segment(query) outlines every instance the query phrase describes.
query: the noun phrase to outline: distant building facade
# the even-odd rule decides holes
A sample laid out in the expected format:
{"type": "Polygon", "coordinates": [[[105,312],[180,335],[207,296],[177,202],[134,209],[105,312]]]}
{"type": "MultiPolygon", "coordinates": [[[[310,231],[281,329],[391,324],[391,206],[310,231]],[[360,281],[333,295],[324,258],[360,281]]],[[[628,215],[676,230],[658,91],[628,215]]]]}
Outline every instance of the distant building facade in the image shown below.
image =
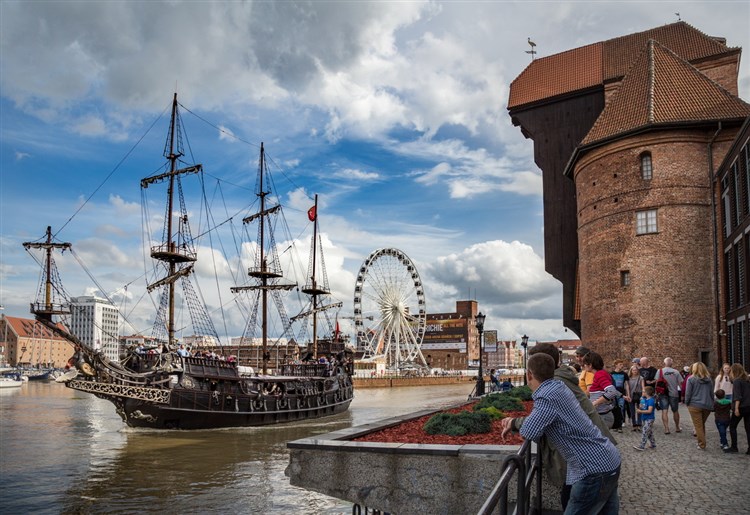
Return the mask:
{"type": "MultiPolygon", "coordinates": [[[[2,315],[0,319],[0,345],[4,359],[10,366],[38,366],[60,368],[64,367],[74,352],[72,345],[66,340],[56,335],[45,326],[35,320],[2,315]]],[[[58,324],[61,329],[65,329],[62,325],[58,324]]]]}
{"type": "Polygon", "coordinates": [[[750,348],[748,344],[750,328],[750,278],[747,270],[750,265],[750,118],[741,129],[719,169],[718,173],[722,213],[719,229],[723,237],[723,246],[721,254],[723,258],[724,294],[720,300],[725,307],[722,311],[726,313],[726,352],[722,361],[743,363],[746,369],[750,368],[750,348]]]}
{"type": "Polygon", "coordinates": [[[737,78],[741,49],[728,47],[723,38],[710,37],[682,21],[650,30],[593,44],[534,60],[511,84],[508,108],[513,121],[534,142],[536,163],[543,171],[545,242],[545,267],[563,286],[563,321],[587,346],[601,353],[607,361],[635,356],[672,357],[681,364],[701,360],[714,369],[731,357],[747,365],[748,334],[742,323],[747,296],[740,298],[738,282],[747,281],[737,245],[745,243],[742,226],[746,210],[740,128],[750,114],[750,105],[738,98],[737,78]],[[730,173],[723,188],[717,182],[718,168],[733,147],[738,158],[726,164],[728,171],[737,163],[738,183],[730,173]],[[732,213],[731,231],[716,230],[724,212],[738,201],[741,210],[732,213]],[[725,306],[734,306],[735,318],[730,331],[725,306]],[[729,199],[737,189],[739,198],[722,202],[718,196],[729,199]],[[722,293],[729,283],[736,290],[722,293]]]}
{"type": "Polygon", "coordinates": [[[470,300],[466,301],[456,301],[456,312],[448,313],[426,314],[426,328],[421,348],[428,365],[432,368],[440,368],[448,370],[466,370],[471,367],[478,367],[479,353],[479,345],[478,332],[476,326],[476,316],[478,312],[478,306],[477,301],[470,300]]]}
{"type": "Polygon", "coordinates": [[[70,332],[85,344],[96,350],[100,350],[110,360],[119,361],[120,357],[119,339],[120,317],[118,309],[107,300],[93,296],[72,297],[70,302],[71,314],[71,321],[70,332]]]}

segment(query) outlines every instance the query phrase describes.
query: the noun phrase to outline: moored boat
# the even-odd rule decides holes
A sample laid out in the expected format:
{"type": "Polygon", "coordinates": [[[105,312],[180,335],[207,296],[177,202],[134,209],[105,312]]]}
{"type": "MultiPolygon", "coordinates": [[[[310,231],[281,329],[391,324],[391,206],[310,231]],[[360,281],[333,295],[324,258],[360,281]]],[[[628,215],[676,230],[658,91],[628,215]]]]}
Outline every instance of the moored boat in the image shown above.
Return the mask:
{"type": "Polygon", "coordinates": [[[0,389],[18,388],[22,386],[24,382],[21,377],[17,374],[7,374],[0,377],[0,389]]]}
{"type": "MultiPolygon", "coordinates": [[[[333,415],[347,410],[353,398],[351,354],[342,351],[318,360],[316,328],[317,315],[341,304],[325,304],[323,298],[329,295],[326,278],[316,278],[317,203],[308,215],[314,226],[309,282],[300,290],[311,297],[311,308],[297,316],[312,316],[313,334],[307,360],[293,359],[288,355],[271,362],[268,312],[271,305],[283,312],[279,293],[297,288],[296,284],[283,282],[270,217],[281,210],[280,204],[268,207],[266,203],[270,190],[263,143],[260,148],[257,195],[261,209],[243,219],[244,224],[259,223],[254,264],[248,269],[248,283],[231,289],[235,294],[252,296],[248,327],[259,325],[262,357],[256,374],[241,373],[238,359],[217,359],[210,352],[199,356],[187,354],[178,343],[175,326],[175,288],[179,283],[190,307],[190,315],[200,322],[201,333],[217,342],[218,336],[206,311],[189,298],[193,290],[189,282],[198,255],[191,235],[180,182],[184,176],[202,173],[202,165],[195,164],[179,168],[183,155],[179,111],[175,93],[165,153],[169,171],[142,179],[141,188],[167,182],[167,208],[161,242],[151,248],[151,257],[167,272],[165,276],[148,285],[148,292],[161,290],[155,324],[164,335],[158,347],[147,353],[138,348],[130,348],[122,362],[113,361],[52,321],[54,317],[64,317],[69,314],[68,306],[52,297],[52,293],[63,289],[51,287],[56,274],[51,254],[54,249],[69,249],[71,244],[54,242],[49,226],[44,243],[24,243],[25,248],[43,249],[47,254],[42,300],[32,304],[32,311],[39,321],[74,344],[75,353],[68,363],[71,371],[57,378],[71,388],[90,393],[113,403],[117,412],[128,426],[164,429],[199,429],[266,425],[333,415]]],[[[292,320],[282,312],[280,319],[290,326],[292,320]]],[[[285,325],[281,336],[291,334],[285,325]]]]}

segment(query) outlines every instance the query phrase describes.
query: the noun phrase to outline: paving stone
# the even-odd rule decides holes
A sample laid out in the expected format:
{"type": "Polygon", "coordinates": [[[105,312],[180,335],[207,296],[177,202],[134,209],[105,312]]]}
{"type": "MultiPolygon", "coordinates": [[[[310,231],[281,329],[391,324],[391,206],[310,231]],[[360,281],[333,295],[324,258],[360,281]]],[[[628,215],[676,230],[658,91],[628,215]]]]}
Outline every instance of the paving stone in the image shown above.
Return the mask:
{"type": "Polygon", "coordinates": [[[632,446],[640,443],[641,434],[625,427],[622,434],[616,434],[622,459],[621,475],[619,484],[621,515],[656,513],[667,515],[706,514],[750,514],[750,455],[745,454],[748,444],[742,421],[738,427],[739,453],[726,455],[719,446],[719,434],[712,414],[706,422],[707,443],[705,451],[697,448],[697,438],[692,436],[693,426],[687,408],[681,404],[679,409],[682,433],[675,433],[671,412],[669,417],[671,434],[665,435],[659,411],[654,427],[657,450],[636,451],[632,446]]]}

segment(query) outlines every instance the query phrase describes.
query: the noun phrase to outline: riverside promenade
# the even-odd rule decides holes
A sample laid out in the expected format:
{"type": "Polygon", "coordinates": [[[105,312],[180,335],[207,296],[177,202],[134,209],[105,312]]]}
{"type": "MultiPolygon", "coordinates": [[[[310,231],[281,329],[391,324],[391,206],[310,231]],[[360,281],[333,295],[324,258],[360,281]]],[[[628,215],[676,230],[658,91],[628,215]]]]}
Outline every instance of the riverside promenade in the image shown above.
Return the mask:
{"type": "Polygon", "coordinates": [[[623,434],[615,433],[622,459],[622,464],[619,488],[621,515],[670,514],[680,515],[733,514],[750,514],[750,455],[745,454],[748,448],[743,423],[738,427],[739,442],[737,454],[726,454],[720,449],[718,432],[712,413],[706,423],[707,445],[705,450],[697,449],[697,439],[692,436],[693,426],[686,406],[679,404],[682,433],[675,433],[671,410],[669,417],[671,434],[665,435],[661,419],[661,411],[657,411],[654,432],[657,448],[638,451],[632,445],[640,443],[641,433],[632,431],[630,427],[623,427],[623,434]]]}

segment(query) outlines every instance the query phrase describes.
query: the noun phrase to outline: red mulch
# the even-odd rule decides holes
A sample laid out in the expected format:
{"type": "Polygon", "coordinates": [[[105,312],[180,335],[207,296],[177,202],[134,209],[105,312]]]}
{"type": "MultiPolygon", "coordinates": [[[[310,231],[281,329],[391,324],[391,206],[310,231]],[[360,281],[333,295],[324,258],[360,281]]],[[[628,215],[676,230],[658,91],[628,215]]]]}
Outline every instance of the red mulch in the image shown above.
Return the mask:
{"type": "MultiPolygon", "coordinates": [[[[492,430],[488,433],[470,434],[461,436],[433,435],[426,433],[423,428],[432,415],[427,415],[356,438],[353,441],[396,443],[411,443],[461,445],[470,444],[493,445],[521,445],[524,440],[518,433],[509,433],[503,440],[501,433],[500,420],[493,420],[492,425],[492,430]]],[[[526,410],[519,412],[506,412],[507,417],[516,417],[529,415],[534,401],[522,401],[526,410]]],[[[470,410],[475,403],[471,403],[445,412],[456,413],[465,410],[470,410]]]]}

